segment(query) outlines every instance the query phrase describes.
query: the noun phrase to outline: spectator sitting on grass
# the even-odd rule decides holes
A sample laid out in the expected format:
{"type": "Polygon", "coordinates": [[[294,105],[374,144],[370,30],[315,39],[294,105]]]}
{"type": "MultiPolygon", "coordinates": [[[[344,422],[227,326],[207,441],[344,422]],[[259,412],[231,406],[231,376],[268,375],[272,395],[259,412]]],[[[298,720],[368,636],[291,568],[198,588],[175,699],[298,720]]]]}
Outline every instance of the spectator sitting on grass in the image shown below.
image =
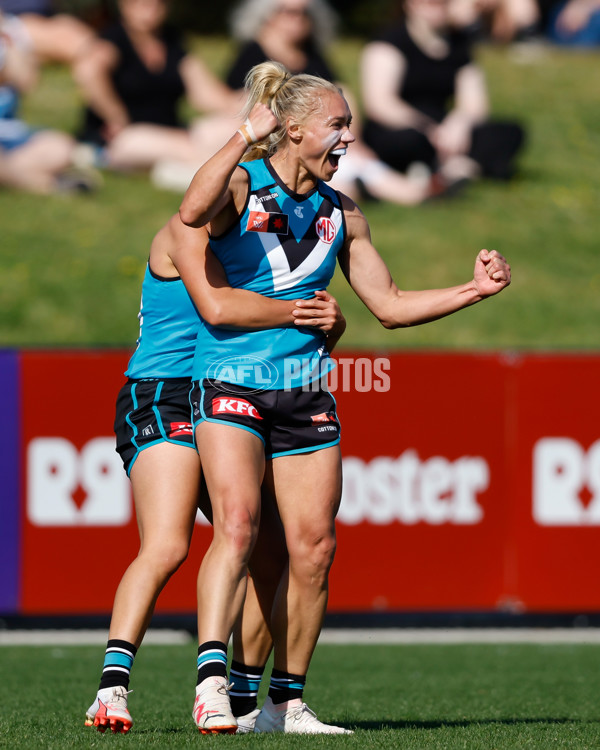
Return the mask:
{"type": "MultiPolygon", "coordinates": [[[[338,80],[327,59],[325,51],[334,38],[337,21],[335,13],[324,0],[243,0],[232,15],[232,35],[239,43],[240,47],[226,77],[226,82],[231,89],[242,91],[246,74],[254,65],[270,60],[278,62],[294,73],[309,73],[333,82],[338,80]]],[[[429,171],[409,177],[385,165],[360,138],[360,124],[354,119],[352,129],[356,139],[352,148],[340,163],[339,171],[332,180],[332,186],[355,198],[369,197],[405,205],[417,204],[433,195],[442,193],[449,187],[436,178],[431,180],[429,171]]],[[[342,86],[346,99],[353,100],[346,86],[342,86]]]]}
{"type": "Polygon", "coordinates": [[[93,39],[95,33],[87,24],[74,16],[64,13],[55,13],[51,0],[0,0],[0,10],[8,15],[17,15],[22,22],[23,31],[34,53],[40,62],[55,62],[72,65],[77,57],[93,39]]]}
{"type": "Polygon", "coordinates": [[[118,170],[152,170],[155,183],[165,187],[175,186],[185,190],[195,171],[220,144],[224,130],[221,119],[203,118],[185,127],[178,111],[182,99],[186,98],[195,110],[228,116],[230,128],[241,106],[240,98],[234,94],[195,56],[187,52],[183,45],[179,31],[166,24],[169,7],[169,0],[118,0],[120,20],[103,31],[75,66],[76,77],[87,105],[79,140],[92,145],[100,156],[98,164],[118,170]]]}
{"type": "Polygon", "coordinates": [[[362,89],[367,119],[364,130],[364,139],[383,161],[399,171],[406,170],[413,161],[423,162],[448,177],[474,179],[481,175],[497,179],[508,179],[514,174],[514,159],[523,141],[523,131],[517,123],[490,121],[487,88],[483,73],[473,60],[469,35],[451,28],[450,0],[406,0],[400,5],[405,15],[399,24],[386,27],[375,40],[364,47],[362,62],[362,89]]]}
{"type": "Polygon", "coordinates": [[[97,185],[97,177],[88,170],[74,170],[73,165],[76,148],[76,141],[69,134],[49,129],[34,130],[18,116],[20,94],[30,91],[36,84],[38,71],[35,57],[26,42],[26,34],[21,21],[15,16],[5,15],[0,11],[0,185],[42,194],[74,190],[89,191],[97,185]]]}
{"type": "Polygon", "coordinates": [[[540,11],[536,0],[451,0],[451,17],[455,26],[472,32],[477,36],[484,35],[497,42],[505,43],[527,39],[537,33],[540,17],[540,11]]]}

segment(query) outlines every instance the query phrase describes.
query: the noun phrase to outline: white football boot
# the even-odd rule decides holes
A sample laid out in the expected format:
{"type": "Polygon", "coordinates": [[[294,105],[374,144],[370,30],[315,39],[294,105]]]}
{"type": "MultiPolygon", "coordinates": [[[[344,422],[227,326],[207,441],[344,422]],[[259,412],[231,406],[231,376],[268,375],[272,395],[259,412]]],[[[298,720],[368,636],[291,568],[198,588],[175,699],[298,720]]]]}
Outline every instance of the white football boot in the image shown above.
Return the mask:
{"type": "Polygon", "coordinates": [[[86,713],[85,726],[96,726],[99,732],[103,733],[109,728],[114,733],[126,733],[131,729],[133,722],[127,706],[127,696],[129,692],[122,685],[99,690],[95,700],[86,713]]]}
{"type": "Polygon", "coordinates": [[[238,724],[231,710],[229,694],[230,686],[226,677],[211,676],[202,681],[196,688],[196,697],[193,710],[193,717],[200,734],[236,734],[238,724]]]}
{"type": "Polygon", "coordinates": [[[305,734],[354,734],[351,730],[336,726],[326,724],[318,720],[315,713],[299,698],[275,705],[270,697],[268,696],[262,709],[256,719],[254,733],[271,733],[275,732],[305,734]]]}

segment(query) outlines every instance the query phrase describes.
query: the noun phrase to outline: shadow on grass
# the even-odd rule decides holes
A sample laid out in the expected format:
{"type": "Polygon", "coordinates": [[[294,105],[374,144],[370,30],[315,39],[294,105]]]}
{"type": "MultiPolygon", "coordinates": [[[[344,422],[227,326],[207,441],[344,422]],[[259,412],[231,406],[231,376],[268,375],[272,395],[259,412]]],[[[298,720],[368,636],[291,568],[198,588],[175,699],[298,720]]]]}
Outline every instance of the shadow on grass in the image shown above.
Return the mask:
{"type": "Polygon", "coordinates": [[[367,721],[352,723],[350,728],[365,730],[433,729],[457,727],[467,727],[479,725],[502,725],[509,726],[543,724],[559,725],[568,724],[589,724],[600,720],[584,720],[565,717],[561,718],[540,717],[538,718],[531,718],[477,719],[465,720],[399,721],[367,721]]]}

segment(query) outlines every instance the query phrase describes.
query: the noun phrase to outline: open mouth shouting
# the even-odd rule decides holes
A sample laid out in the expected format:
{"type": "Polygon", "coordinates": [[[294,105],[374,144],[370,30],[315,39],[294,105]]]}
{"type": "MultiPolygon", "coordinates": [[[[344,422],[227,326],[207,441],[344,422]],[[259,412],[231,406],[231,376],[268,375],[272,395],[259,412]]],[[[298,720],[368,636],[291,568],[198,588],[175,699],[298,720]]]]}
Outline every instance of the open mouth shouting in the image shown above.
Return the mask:
{"type": "Polygon", "coordinates": [[[339,160],[343,155],[345,155],[347,150],[346,147],[340,147],[333,150],[328,154],[328,159],[329,163],[334,170],[338,170],[339,160]]]}

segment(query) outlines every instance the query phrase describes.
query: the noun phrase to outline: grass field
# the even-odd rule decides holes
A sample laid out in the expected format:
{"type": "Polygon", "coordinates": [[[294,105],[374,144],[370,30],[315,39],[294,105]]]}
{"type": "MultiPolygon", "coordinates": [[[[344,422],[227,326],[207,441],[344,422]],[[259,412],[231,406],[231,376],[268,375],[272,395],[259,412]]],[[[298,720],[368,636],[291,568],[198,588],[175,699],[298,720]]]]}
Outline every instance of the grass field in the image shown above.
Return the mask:
{"type": "MultiPolygon", "coordinates": [[[[336,276],[332,288],[349,320],[344,346],[383,349],[426,347],[475,348],[597,348],[600,310],[600,267],[598,257],[600,174],[597,165],[600,142],[595,76],[598,60],[594,53],[576,54],[550,49],[525,64],[503,49],[481,49],[480,57],[488,75],[495,114],[521,119],[528,131],[528,143],[522,159],[520,177],[511,184],[478,183],[456,200],[410,208],[379,204],[364,204],[375,242],[402,288],[423,288],[461,283],[470,277],[473,259],[480,247],[497,248],[511,260],[514,279],[512,287],[499,298],[431,325],[395,332],[385,331],[367,312],[342,279],[336,276]]],[[[131,347],[136,337],[141,276],[153,234],[179,206],[180,195],[154,190],[144,177],[106,174],[104,188],[94,197],[37,197],[0,192],[0,346],[55,345],[103,345],[131,347]]],[[[67,72],[59,67],[45,70],[41,87],[26,101],[26,117],[32,122],[75,130],[80,102],[67,72]]],[[[356,84],[359,42],[347,41],[335,47],[334,63],[350,82],[356,84]]],[[[197,48],[218,73],[223,70],[231,50],[224,40],[198,39],[197,48]]]]}
{"type": "Polygon", "coordinates": [[[325,721],[340,723],[355,730],[354,736],[336,737],[267,736],[199,737],[191,719],[196,646],[183,646],[143,646],[136,660],[129,703],[135,724],[128,737],[104,735],[83,726],[84,712],[94,696],[102,652],[101,646],[0,647],[0,747],[28,750],[35,748],[58,750],[86,747],[177,748],[207,746],[282,748],[346,747],[351,748],[459,750],[564,749],[584,750],[600,746],[600,647],[592,645],[519,645],[317,646],[305,697],[325,721]]]}

